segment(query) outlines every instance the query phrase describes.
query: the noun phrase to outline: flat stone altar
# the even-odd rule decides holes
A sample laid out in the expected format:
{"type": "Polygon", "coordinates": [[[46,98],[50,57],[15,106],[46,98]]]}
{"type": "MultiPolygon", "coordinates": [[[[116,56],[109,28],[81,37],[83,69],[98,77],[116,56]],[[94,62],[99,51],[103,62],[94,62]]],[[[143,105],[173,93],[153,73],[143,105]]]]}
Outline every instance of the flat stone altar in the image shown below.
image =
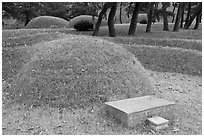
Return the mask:
{"type": "Polygon", "coordinates": [[[171,122],[170,123],[174,121],[174,109],[175,103],[170,101],[165,100],[160,98],[157,98],[153,96],[142,96],[144,97],[140,97],[122,100],[110,102],[105,102],[106,110],[109,115],[116,118],[118,120],[128,127],[133,127],[144,122],[146,122],[147,119],[152,117],[155,116],[159,116],[169,120],[171,122]]]}

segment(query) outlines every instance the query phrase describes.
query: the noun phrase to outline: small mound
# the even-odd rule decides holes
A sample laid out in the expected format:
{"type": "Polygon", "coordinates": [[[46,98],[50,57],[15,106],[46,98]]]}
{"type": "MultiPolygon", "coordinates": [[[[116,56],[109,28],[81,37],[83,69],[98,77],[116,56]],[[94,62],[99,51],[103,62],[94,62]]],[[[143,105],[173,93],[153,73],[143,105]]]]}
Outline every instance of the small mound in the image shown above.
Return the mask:
{"type": "MultiPolygon", "coordinates": [[[[70,20],[68,26],[70,28],[75,28],[73,27],[77,24],[80,24],[82,22],[87,22],[93,25],[95,21],[95,23],[96,23],[98,19],[98,17],[95,17],[94,19],[96,20],[93,21],[93,18],[91,15],[81,15],[79,16],[78,16],[70,20]]],[[[107,22],[103,20],[102,19],[101,26],[106,26],[107,24],[107,22]]]]}
{"type": "Polygon", "coordinates": [[[145,95],[154,94],[154,87],[147,73],[138,60],[130,53],[120,46],[98,38],[83,36],[69,36],[71,37],[58,40],[37,44],[31,47],[32,55],[31,61],[25,64],[9,88],[5,91],[10,99],[18,103],[23,103],[27,105],[39,105],[48,104],[52,106],[70,107],[74,108],[90,106],[103,103],[106,101],[110,101],[123,99],[145,95]]]}
{"type": "Polygon", "coordinates": [[[137,22],[142,24],[146,24],[148,20],[147,15],[148,14],[138,14],[138,18],[137,22]]]}
{"type": "Polygon", "coordinates": [[[49,16],[40,16],[38,17],[37,17],[31,20],[26,26],[27,29],[38,28],[59,28],[66,27],[68,25],[68,21],[65,20],[61,18],[49,16]]]}

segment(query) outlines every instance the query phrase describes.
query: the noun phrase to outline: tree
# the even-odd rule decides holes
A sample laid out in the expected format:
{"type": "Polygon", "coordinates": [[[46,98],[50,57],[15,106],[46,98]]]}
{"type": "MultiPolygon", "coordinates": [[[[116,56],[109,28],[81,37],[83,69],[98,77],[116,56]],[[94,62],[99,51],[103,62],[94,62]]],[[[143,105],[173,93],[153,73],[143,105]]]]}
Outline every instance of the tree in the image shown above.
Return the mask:
{"type": "Polygon", "coordinates": [[[202,14],[202,12],[198,12],[200,13],[196,16],[196,23],[194,29],[198,29],[201,18],[202,14]]]}
{"type": "MultiPolygon", "coordinates": [[[[172,12],[174,13],[176,8],[178,5],[178,3],[177,2],[173,2],[173,11],[172,12]]],[[[173,23],[175,18],[175,14],[174,14],[172,19],[172,23],[173,23]]]]}
{"type": "Polygon", "coordinates": [[[31,19],[41,14],[43,9],[42,6],[43,4],[39,2],[7,2],[9,3],[5,2],[7,3],[2,3],[2,8],[6,13],[10,15],[14,18],[19,20],[23,22],[25,22],[25,27],[31,19]]]}
{"type": "Polygon", "coordinates": [[[65,19],[66,20],[68,20],[70,17],[69,12],[71,8],[71,4],[62,2],[43,2],[44,15],[49,16],[53,16],[65,19]]]}
{"type": "Polygon", "coordinates": [[[140,8],[141,3],[137,2],[135,2],[135,6],[132,17],[129,29],[128,34],[129,35],[134,35],[136,30],[137,25],[137,21],[140,8]]]}
{"type": "Polygon", "coordinates": [[[179,24],[181,19],[183,4],[183,2],[179,2],[178,12],[177,13],[176,20],[174,26],[173,31],[178,32],[179,30],[179,24]]]}
{"type": "Polygon", "coordinates": [[[187,23],[188,22],[190,18],[191,8],[191,2],[188,2],[188,10],[187,15],[185,20],[184,29],[186,27],[187,23]]]}
{"type": "Polygon", "coordinates": [[[162,2],[162,6],[163,20],[163,30],[165,31],[169,31],[168,24],[167,14],[166,11],[168,4],[167,2],[162,2]]]}
{"type": "Polygon", "coordinates": [[[189,28],[195,18],[201,13],[202,13],[202,3],[200,3],[196,6],[195,11],[192,16],[191,16],[189,21],[185,24],[184,28],[187,29],[189,28]]]}
{"type": "Polygon", "coordinates": [[[115,21],[114,20],[115,15],[117,8],[117,2],[112,2],[111,4],[111,8],[109,14],[108,21],[109,35],[111,37],[115,37],[116,35],[114,24],[115,21]]]}
{"type": "Polygon", "coordinates": [[[92,35],[94,36],[98,36],[99,30],[102,20],[103,16],[106,12],[109,7],[108,3],[105,3],[103,6],[103,7],[100,13],[99,12],[99,16],[95,26],[95,28],[92,35]]]}
{"type": "Polygon", "coordinates": [[[182,11],[180,12],[182,12],[181,16],[181,20],[180,27],[181,29],[183,27],[184,17],[185,6],[185,4],[186,6],[185,1],[182,6],[182,11]]]}
{"type": "Polygon", "coordinates": [[[121,1],[120,3],[120,9],[119,18],[121,25],[122,23],[122,7],[123,5],[121,1]]]}
{"type": "Polygon", "coordinates": [[[149,6],[150,8],[149,9],[148,20],[146,30],[146,32],[150,32],[151,31],[151,27],[153,16],[154,12],[153,14],[154,10],[154,2],[150,2],[149,6]]]}

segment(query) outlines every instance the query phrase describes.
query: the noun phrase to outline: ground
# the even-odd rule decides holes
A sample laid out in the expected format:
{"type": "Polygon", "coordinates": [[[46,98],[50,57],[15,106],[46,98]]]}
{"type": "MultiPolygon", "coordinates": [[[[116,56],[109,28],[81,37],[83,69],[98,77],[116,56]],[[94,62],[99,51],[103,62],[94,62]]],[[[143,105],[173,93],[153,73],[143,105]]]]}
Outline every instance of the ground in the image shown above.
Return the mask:
{"type": "MultiPolygon", "coordinates": [[[[175,123],[165,130],[156,133],[143,125],[133,128],[126,128],[117,121],[107,116],[103,109],[104,106],[97,106],[74,110],[67,108],[52,108],[47,106],[39,107],[32,106],[27,108],[19,104],[13,104],[7,105],[8,100],[4,100],[4,93],[3,91],[2,118],[2,130],[3,134],[15,135],[18,134],[95,134],[108,134],[110,135],[121,134],[125,135],[130,134],[168,134],[172,135],[177,134],[181,135],[198,134],[202,134],[202,59],[202,46],[201,42],[202,38],[202,29],[194,30],[185,30],[181,29],[178,33],[172,32],[162,32],[162,24],[155,24],[152,29],[153,31],[148,34],[144,32],[146,26],[142,25],[138,25],[137,35],[135,36],[124,38],[126,33],[127,25],[117,25],[118,35],[116,38],[107,38],[108,31],[105,27],[100,30],[100,37],[115,43],[120,44],[138,57],[144,67],[150,74],[157,89],[156,95],[165,99],[176,102],[176,109],[175,111],[176,119],[175,123]],[[140,54],[140,56],[134,52],[134,48],[141,49],[145,55],[140,54]],[[167,53],[166,58],[160,54],[164,52],[167,53]],[[136,46],[144,44],[149,47],[136,46]],[[153,62],[149,62],[147,61],[153,57],[153,62]],[[142,38],[142,41],[137,41],[134,39],[139,39],[142,38]]],[[[10,38],[6,35],[12,35],[6,31],[3,31],[3,48],[2,52],[3,60],[3,85],[8,87],[7,83],[18,71],[26,57],[22,49],[25,43],[19,45],[10,43],[13,39],[22,41],[20,37],[15,37],[15,31],[11,33],[15,38],[10,38]],[[7,68],[12,68],[12,71],[8,71],[7,68]]],[[[43,41],[61,38],[66,34],[88,35],[92,32],[77,32],[73,30],[67,30],[57,29],[61,33],[53,34],[50,37],[46,36],[44,40],[33,35],[33,32],[25,31],[35,40],[31,41],[29,37],[27,43],[29,43],[25,46],[31,46],[38,41],[43,41]]],[[[53,32],[53,29],[48,31],[48,33],[53,32]]],[[[37,30],[39,34],[41,30],[37,30]]],[[[26,41],[25,36],[24,39],[26,41]]]]}

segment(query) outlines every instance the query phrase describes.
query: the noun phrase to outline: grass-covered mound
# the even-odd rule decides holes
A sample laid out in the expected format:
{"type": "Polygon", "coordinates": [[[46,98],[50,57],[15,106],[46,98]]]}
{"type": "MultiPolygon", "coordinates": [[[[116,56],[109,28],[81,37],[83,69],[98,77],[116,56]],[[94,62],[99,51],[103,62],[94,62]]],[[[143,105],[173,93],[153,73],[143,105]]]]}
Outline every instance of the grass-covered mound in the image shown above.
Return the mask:
{"type": "Polygon", "coordinates": [[[59,28],[66,27],[68,25],[68,21],[65,20],[61,18],[50,16],[40,16],[38,17],[37,17],[31,20],[26,26],[27,29],[38,28],[59,28]]]}
{"type": "MultiPolygon", "coordinates": [[[[85,24],[89,29],[91,23],[93,28],[93,24],[97,22],[98,18],[99,17],[95,17],[93,22],[93,17],[90,15],[81,15],[76,17],[75,17],[69,21],[68,27],[70,28],[74,28],[77,29],[77,28],[73,26],[77,26],[79,24],[80,25],[84,25],[85,24]]],[[[101,26],[106,26],[107,24],[108,23],[104,20],[103,21],[102,19],[101,26]]]]}
{"type": "Polygon", "coordinates": [[[82,36],[71,36],[68,38],[37,44],[31,47],[30,48],[31,61],[25,64],[18,75],[16,76],[8,89],[4,89],[4,93],[6,93],[11,100],[28,105],[39,105],[48,104],[52,106],[75,107],[83,107],[107,101],[122,99],[144,95],[153,94],[154,92],[154,88],[145,70],[137,59],[123,48],[107,41],[97,38],[82,36]]]}
{"type": "Polygon", "coordinates": [[[147,45],[132,45],[126,46],[128,45],[122,45],[130,52],[135,55],[144,67],[146,69],[150,69],[154,71],[165,72],[175,72],[190,75],[195,75],[202,76],[202,52],[197,51],[195,50],[191,50],[179,48],[164,47],[160,47],[147,45]]]}

